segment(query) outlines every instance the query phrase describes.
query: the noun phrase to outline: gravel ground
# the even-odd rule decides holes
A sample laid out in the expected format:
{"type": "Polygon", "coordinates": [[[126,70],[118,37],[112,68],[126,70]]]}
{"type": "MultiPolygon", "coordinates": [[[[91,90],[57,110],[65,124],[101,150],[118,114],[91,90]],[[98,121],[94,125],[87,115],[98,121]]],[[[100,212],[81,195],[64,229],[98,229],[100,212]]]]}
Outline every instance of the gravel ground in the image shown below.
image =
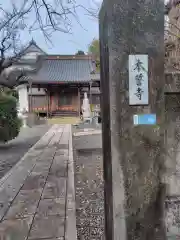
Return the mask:
{"type": "Polygon", "coordinates": [[[22,128],[20,133],[18,137],[15,139],[11,141],[6,144],[1,144],[0,147],[0,178],[1,178],[17,163],[32,146],[49,130],[50,126],[51,125],[41,125],[31,128],[22,128]]]}
{"type": "MultiPolygon", "coordinates": [[[[89,135],[87,136],[73,137],[74,156],[75,166],[75,178],[76,200],[76,210],[77,230],[78,240],[105,240],[104,231],[104,195],[103,172],[103,165],[101,143],[99,140],[102,137],[99,135],[89,135]]],[[[82,131],[83,128],[77,130],[77,128],[72,130],[75,132],[82,131]]]]}

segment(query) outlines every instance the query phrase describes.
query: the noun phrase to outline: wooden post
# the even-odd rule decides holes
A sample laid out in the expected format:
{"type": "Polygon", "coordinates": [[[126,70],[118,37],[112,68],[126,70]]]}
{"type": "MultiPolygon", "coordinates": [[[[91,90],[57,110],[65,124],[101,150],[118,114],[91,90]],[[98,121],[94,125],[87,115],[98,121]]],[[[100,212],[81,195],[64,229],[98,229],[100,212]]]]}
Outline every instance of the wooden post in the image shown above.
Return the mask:
{"type": "Polygon", "coordinates": [[[47,112],[47,119],[49,116],[49,93],[48,88],[47,86],[46,93],[46,100],[47,110],[46,108],[47,112]]]}
{"type": "Polygon", "coordinates": [[[79,114],[79,118],[81,114],[80,115],[81,111],[81,107],[80,94],[80,87],[78,87],[78,104],[79,114]]]}
{"type": "Polygon", "coordinates": [[[91,110],[92,112],[92,89],[91,91],[92,86],[92,82],[90,82],[89,89],[90,94],[90,98],[89,101],[90,99],[89,103],[90,101],[91,110]]]}
{"type": "Polygon", "coordinates": [[[51,111],[51,91],[49,91],[49,99],[48,104],[49,114],[50,118],[52,114],[51,111]]]}
{"type": "Polygon", "coordinates": [[[28,112],[32,113],[33,112],[33,108],[32,110],[33,107],[32,104],[33,106],[32,101],[32,82],[30,82],[30,110],[29,108],[30,111],[28,112]]]}

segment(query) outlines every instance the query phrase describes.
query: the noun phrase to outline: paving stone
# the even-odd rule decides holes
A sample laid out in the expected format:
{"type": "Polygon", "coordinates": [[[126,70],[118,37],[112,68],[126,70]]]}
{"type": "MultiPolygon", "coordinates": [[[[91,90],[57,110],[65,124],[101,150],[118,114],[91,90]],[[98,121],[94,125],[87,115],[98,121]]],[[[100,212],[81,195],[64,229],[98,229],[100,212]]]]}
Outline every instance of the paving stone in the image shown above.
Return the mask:
{"type": "Polygon", "coordinates": [[[32,221],[33,218],[31,217],[29,217],[24,219],[8,220],[4,220],[4,221],[0,223],[0,239],[5,239],[22,240],[26,240],[28,234],[32,221]]]}
{"type": "Polygon", "coordinates": [[[53,165],[53,166],[50,171],[49,174],[50,175],[52,175],[58,178],[63,177],[65,177],[63,178],[67,177],[67,165],[61,166],[57,165],[53,165]]]}
{"type": "Polygon", "coordinates": [[[20,191],[10,207],[5,217],[5,219],[24,218],[30,215],[31,215],[35,214],[41,194],[43,189],[40,189],[36,190],[22,190],[20,191]]]}
{"type": "Polygon", "coordinates": [[[39,160],[36,162],[36,166],[34,168],[42,167],[44,170],[45,168],[49,169],[51,165],[53,158],[52,156],[48,158],[45,157],[44,160],[39,160]]]}
{"type": "Polygon", "coordinates": [[[69,126],[67,126],[69,125],[65,126],[61,139],[60,144],[66,146],[65,149],[69,148],[68,147],[69,141],[69,126]]]}
{"type": "Polygon", "coordinates": [[[63,156],[67,158],[69,157],[69,150],[67,149],[58,149],[56,153],[56,156],[63,156]]]}
{"type": "Polygon", "coordinates": [[[28,190],[23,190],[21,189],[13,202],[13,203],[19,201],[23,202],[29,199],[33,199],[37,200],[40,199],[43,189],[44,188],[38,188],[40,189],[28,190]]]}
{"type": "Polygon", "coordinates": [[[46,178],[46,176],[41,175],[31,174],[30,177],[29,175],[27,179],[26,179],[22,188],[22,190],[30,190],[42,188],[44,186],[46,178]]]}
{"type": "Polygon", "coordinates": [[[49,216],[44,218],[40,217],[35,217],[30,234],[29,238],[27,239],[29,240],[41,238],[41,239],[45,238],[49,238],[64,237],[64,219],[61,218],[57,216],[49,216]]]}
{"type": "MultiPolygon", "coordinates": [[[[35,148],[36,151],[40,151],[46,148],[46,147],[48,143],[46,142],[38,144],[35,148]]],[[[51,135],[50,137],[49,135],[49,141],[50,139],[51,135]]]]}
{"type": "Polygon", "coordinates": [[[68,162],[68,160],[69,156],[61,155],[62,154],[57,154],[57,151],[56,153],[53,160],[53,164],[67,164],[68,162]]]}
{"type": "Polygon", "coordinates": [[[56,198],[65,198],[66,194],[66,180],[68,179],[61,177],[59,178],[55,176],[52,176],[50,175],[47,180],[42,196],[42,198],[51,198],[49,199],[56,198]]]}
{"type": "MultiPolygon", "coordinates": [[[[17,193],[17,191],[13,191],[13,187],[12,189],[10,185],[9,190],[7,186],[7,189],[6,187],[1,189],[0,194],[0,220],[2,219],[9,208],[11,204],[17,193]]],[[[20,185],[19,188],[21,187],[20,185]]]]}
{"type": "Polygon", "coordinates": [[[56,146],[58,143],[60,139],[61,135],[62,134],[56,134],[52,139],[48,145],[48,147],[54,149],[52,148],[56,148],[56,146]]]}
{"type": "Polygon", "coordinates": [[[57,238],[48,238],[44,239],[40,238],[38,239],[32,239],[35,240],[64,240],[64,237],[59,237],[57,238]]]}
{"type": "Polygon", "coordinates": [[[64,149],[68,149],[68,146],[70,145],[66,144],[59,143],[58,146],[60,148],[64,149]]]}
{"type": "Polygon", "coordinates": [[[44,155],[42,159],[38,159],[36,163],[36,166],[34,167],[41,167],[49,169],[50,166],[54,157],[55,151],[56,150],[53,150],[53,154],[50,155],[52,156],[48,156],[44,155]]]}
{"type": "MultiPolygon", "coordinates": [[[[12,177],[10,174],[2,183],[2,188],[0,192],[0,218],[4,217],[3,221],[0,225],[0,234],[2,232],[4,239],[23,240],[38,240],[42,239],[51,240],[64,240],[65,226],[65,219],[67,221],[65,214],[67,210],[65,201],[66,197],[66,190],[69,153],[68,145],[69,141],[69,126],[64,127],[63,125],[60,129],[58,125],[54,127],[46,134],[36,146],[36,149],[29,152],[26,157],[16,168],[12,173],[12,177]],[[30,228],[31,228],[30,236],[27,236],[30,228]],[[33,220],[32,228],[30,226],[33,220]]],[[[0,235],[0,240],[3,239],[0,235]]],[[[69,193],[69,200],[71,197],[69,193]]]]}
{"type": "Polygon", "coordinates": [[[26,218],[27,216],[35,214],[38,203],[38,200],[34,201],[36,200],[28,200],[30,201],[22,202],[17,202],[12,204],[10,208],[5,217],[5,219],[9,219],[22,218],[26,218]]]}
{"type": "MultiPolygon", "coordinates": [[[[2,219],[11,205],[18,192],[20,189],[23,182],[22,183],[14,180],[10,186],[9,181],[10,183],[9,178],[4,184],[0,192],[0,219],[2,219]]],[[[28,189],[30,188],[28,187],[27,187],[28,189]]]]}
{"type": "Polygon", "coordinates": [[[56,215],[63,218],[65,217],[65,199],[63,198],[57,198],[55,199],[42,199],[39,204],[36,215],[43,218],[49,216],[56,215]]]}
{"type": "Polygon", "coordinates": [[[42,172],[47,175],[49,171],[49,168],[51,168],[46,166],[44,167],[43,167],[39,165],[37,167],[36,165],[33,169],[33,172],[38,173],[42,173],[42,172]]]}
{"type": "Polygon", "coordinates": [[[56,151],[56,147],[54,147],[49,145],[44,149],[43,153],[39,159],[39,161],[45,161],[51,159],[53,156],[54,158],[54,152],[56,151]]]}
{"type": "Polygon", "coordinates": [[[45,167],[49,168],[51,164],[53,157],[52,156],[47,158],[46,159],[46,156],[44,160],[39,160],[36,162],[36,166],[34,167],[38,167],[47,168],[45,167]]]}
{"type": "Polygon", "coordinates": [[[53,160],[53,163],[50,170],[49,174],[52,175],[56,176],[57,177],[67,177],[67,167],[68,161],[62,158],[61,160],[61,156],[59,156],[57,160],[57,158],[53,160]]]}
{"type": "MultiPolygon", "coordinates": [[[[44,149],[39,149],[38,146],[38,144],[34,149],[30,149],[30,150],[27,157],[29,158],[33,158],[41,155],[42,154],[42,150],[44,149]]],[[[47,146],[47,143],[46,144],[47,146]]]]}
{"type": "MultiPolygon", "coordinates": [[[[46,179],[48,175],[49,171],[50,170],[45,171],[41,171],[39,168],[39,171],[34,171],[34,169],[31,173],[32,176],[36,176],[35,175],[40,177],[44,177],[46,179]]],[[[35,168],[35,170],[36,170],[36,169],[35,168]]]]}

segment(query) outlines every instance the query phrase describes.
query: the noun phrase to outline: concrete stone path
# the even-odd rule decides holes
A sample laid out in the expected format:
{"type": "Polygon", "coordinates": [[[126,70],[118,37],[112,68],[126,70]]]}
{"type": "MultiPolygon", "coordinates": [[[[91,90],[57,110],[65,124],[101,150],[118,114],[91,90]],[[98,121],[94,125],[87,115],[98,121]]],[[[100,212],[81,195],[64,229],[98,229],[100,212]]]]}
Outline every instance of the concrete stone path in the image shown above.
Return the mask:
{"type": "Polygon", "coordinates": [[[75,195],[74,190],[74,177],[73,162],[71,125],[53,125],[53,127],[33,146],[10,172],[3,177],[0,181],[0,240],[41,240],[39,239],[53,240],[57,239],[61,240],[65,239],[72,240],[76,239],[75,195]]]}

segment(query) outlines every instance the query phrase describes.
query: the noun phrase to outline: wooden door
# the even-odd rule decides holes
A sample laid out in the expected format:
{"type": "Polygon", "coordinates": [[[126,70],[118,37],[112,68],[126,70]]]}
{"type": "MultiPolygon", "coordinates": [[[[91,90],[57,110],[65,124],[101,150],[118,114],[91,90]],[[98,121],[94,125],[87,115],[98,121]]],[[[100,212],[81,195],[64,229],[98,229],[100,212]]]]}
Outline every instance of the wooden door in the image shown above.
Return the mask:
{"type": "Polygon", "coordinates": [[[58,105],[59,107],[64,106],[71,106],[72,104],[72,93],[61,93],[58,98],[58,105]]]}

